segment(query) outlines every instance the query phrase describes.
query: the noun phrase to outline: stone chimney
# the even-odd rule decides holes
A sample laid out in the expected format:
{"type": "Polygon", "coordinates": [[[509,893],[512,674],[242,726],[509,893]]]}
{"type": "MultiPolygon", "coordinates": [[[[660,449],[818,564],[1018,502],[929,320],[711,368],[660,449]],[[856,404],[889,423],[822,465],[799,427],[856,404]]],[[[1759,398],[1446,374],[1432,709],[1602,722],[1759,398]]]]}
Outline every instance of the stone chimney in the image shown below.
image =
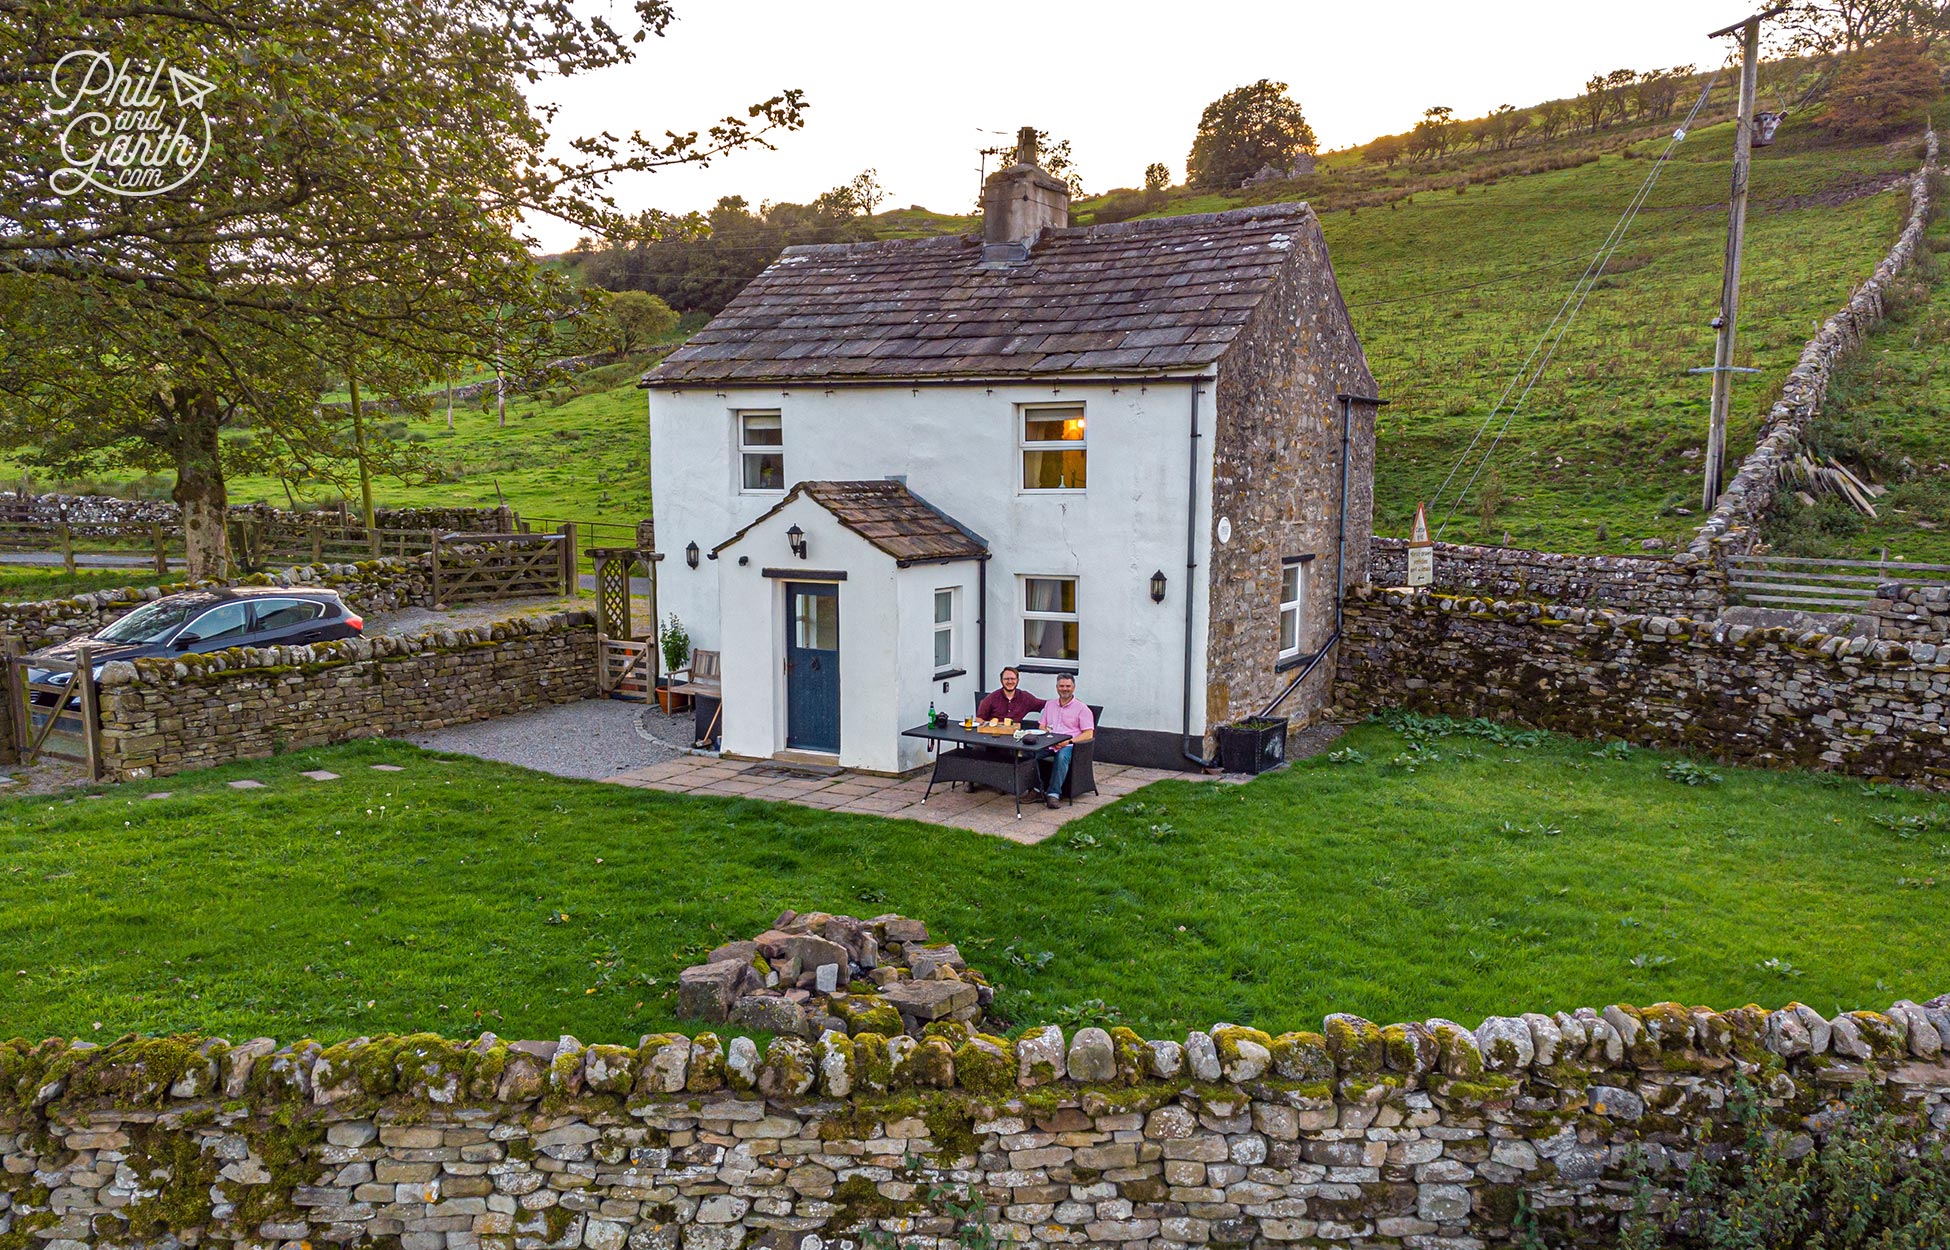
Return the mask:
{"type": "Polygon", "coordinates": [[[1024,126],[1019,132],[1015,164],[992,175],[985,184],[983,196],[985,261],[1005,262],[1026,260],[1029,248],[1045,228],[1058,228],[1068,225],[1069,191],[1064,183],[1036,165],[1036,138],[1034,128],[1024,126]]]}

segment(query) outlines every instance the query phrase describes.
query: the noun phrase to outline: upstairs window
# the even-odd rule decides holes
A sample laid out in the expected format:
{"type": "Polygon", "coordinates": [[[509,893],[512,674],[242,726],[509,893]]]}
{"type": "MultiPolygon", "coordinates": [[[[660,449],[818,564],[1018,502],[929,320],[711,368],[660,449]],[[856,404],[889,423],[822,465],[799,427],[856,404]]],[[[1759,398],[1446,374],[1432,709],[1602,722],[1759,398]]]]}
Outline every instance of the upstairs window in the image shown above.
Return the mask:
{"type": "Polygon", "coordinates": [[[777,493],[785,490],[782,421],[780,412],[740,412],[737,417],[741,477],[740,488],[744,493],[777,493]]]}
{"type": "Polygon", "coordinates": [[[1022,461],[1022,489],[1026,491],[1083,490],[1086,485],[1086,424],[1084,406],[1076,405],[1026,407],[1020,410],[1020,445],[1022,461]]]}
{"type": "Polygon", "coordinates": [[[1311,570],[1309,557],[1288,557],[1282,565],[1279,611],[1279,645],[1278,658],[1284,660],[1299,656],[1302,651],[1303,628],[1311,570]]]}
{"type": "Polygon", "coordinates": [[[1079,659],[1079,624],[1075,577],[1023,577],[1023,659],[1074,665],[1079,659]]]}

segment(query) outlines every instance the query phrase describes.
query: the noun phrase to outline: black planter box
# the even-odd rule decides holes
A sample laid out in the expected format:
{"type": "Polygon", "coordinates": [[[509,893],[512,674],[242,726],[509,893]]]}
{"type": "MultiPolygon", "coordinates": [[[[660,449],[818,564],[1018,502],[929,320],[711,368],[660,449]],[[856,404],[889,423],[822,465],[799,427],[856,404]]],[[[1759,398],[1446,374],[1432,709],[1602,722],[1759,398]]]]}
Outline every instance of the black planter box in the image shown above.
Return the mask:
{"type": "Polygon", "coordinates": [[[1259,774],[1285,763],[1288,717],[1258,717],[1220,728],[1217,732],[1221,765],[1226,773],[1259,774]]]}

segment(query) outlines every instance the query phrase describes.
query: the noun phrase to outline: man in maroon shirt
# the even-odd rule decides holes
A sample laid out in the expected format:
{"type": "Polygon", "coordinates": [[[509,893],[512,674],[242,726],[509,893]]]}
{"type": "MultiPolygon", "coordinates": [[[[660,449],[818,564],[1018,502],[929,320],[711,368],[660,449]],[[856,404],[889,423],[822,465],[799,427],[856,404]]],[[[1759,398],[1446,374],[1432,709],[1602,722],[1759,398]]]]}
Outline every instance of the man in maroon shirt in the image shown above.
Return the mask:
{"type": "Polygon", "coordinates": [[[1018,688],[1020,677],[1018,670],[1012,667],[1005,667],[1000,674],[1001,689],[989,693],[980,703],[977,710],[977,718],[982,721],[1007,720],[1020,724],[1029,713],[1038,712],[1044,707],[1044,701],[1018,688]]]}

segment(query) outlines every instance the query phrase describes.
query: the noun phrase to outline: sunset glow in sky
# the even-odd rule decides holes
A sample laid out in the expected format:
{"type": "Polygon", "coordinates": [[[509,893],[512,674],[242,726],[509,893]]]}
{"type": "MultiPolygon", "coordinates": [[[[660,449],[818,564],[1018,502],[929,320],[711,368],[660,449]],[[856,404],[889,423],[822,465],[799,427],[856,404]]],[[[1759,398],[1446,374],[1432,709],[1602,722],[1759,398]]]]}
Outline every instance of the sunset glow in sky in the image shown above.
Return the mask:
{"type": "MultiPolygon", "coordinates": [[[[1265,77],[1288,82],[1326,150],[1409,129],[1427,105],[1447,104],[1461,117],[1575,94],[1593,72],[1723,62],[1727,45],[1704,35],[1753,11],[1725,0],[1642,0],[1626,9],[1590,0],[1376,0],[1348,3],[1207,0],[1203,3],[1028,3],[1000,0],[982,6],[895,4],[876,0],[678,0],[678,20],[665,38],[640,44],[638,62],[596,75],[542,83],[537,95],[563,104],[555,133],[693,130],[789,86],[805,90],[810,107],[806,129],[780,137],[777,151],[733,155],[707,169],[671,169],[618,184],[625,208],[706,209],[722,195],[803,202],[872,166],[890,195],[886,207],[919,204],[942,211],[969,212],[978,192],[978,149],[1010,142],[1016,127],[1030,123],[1071,142],[1088,190],[1140,185],[1146,164],[1162,160],[1179,180],[1202,107],[1232,87],[1265,77]]],[[[534,222],[537,239],[550,251],[572,245],[575,232],[555,222],[534,222]]],[[[628,0],[593,0],[584,8],[623,26],[631,11],[628,0]]]]}

